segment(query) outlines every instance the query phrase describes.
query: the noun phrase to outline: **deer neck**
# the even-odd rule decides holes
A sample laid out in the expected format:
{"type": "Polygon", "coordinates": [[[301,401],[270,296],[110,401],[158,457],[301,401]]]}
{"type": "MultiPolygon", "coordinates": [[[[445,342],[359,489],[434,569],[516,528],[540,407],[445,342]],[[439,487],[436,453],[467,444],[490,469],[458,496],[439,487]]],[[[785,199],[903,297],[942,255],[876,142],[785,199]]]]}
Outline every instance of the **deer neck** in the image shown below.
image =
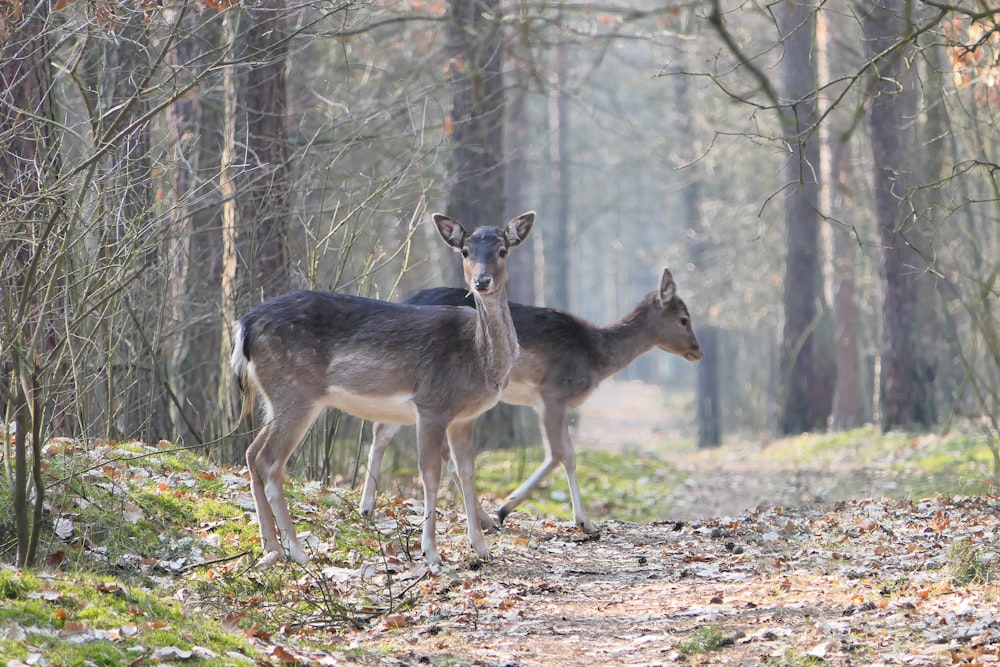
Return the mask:
{"type": "Polygon", "coordinates": [[[477,316],[476,322],[475,347],[482,365],[488,387],[499,392],[505,387],[511,370],[519,352],[519,347],[507,299],[505,287],[485,297],[474,291],[477,316]]]}
{"type": "Polygon", "coordinates": [[[598,371],[602,379],[607,377],[625,368],[639,356],[656,346],[650,323],[655,295],[654,293],[649,295],[630,313],[615,323],[597,329],[597,337],[601,353],[598,371]]]}

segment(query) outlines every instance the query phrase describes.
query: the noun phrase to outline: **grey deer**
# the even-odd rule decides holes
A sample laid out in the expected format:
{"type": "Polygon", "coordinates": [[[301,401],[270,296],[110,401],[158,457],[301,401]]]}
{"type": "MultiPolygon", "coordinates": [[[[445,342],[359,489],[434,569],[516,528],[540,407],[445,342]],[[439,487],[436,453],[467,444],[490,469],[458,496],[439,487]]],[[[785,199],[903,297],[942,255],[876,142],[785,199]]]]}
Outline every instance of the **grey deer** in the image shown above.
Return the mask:
{"type": "MultiPolygon", "coordinates": [[[[265,424],[246,452],[263,552],[258,568],[268,568],[285,557],[303,565],[309,559],[297,537],[283,490],[283,472],[288,459],[325,406],[338,408],[361,418],[393,424],[416,424],[419,462],[424,494],[424,517],[421,546],[428,565],[436,569],[442,563],[436,544],[436,504],[443,457],[452,459],[468,518],[481,512],[474,486],[473,431],[477,417],[498,402],[519,350],[506,295],[508,251],[522,243],[534,225],[535,212],[527,212],[508,221],[502,229],[482,225],[471,232],[447,215],[435,214],[432,218],[445,242],[462,254],[465,280],[477,308],[443,306],[427,308],[329,292],[298,291],[263,302],[240,319],[235,332],[231,365],[252,403],[254,390],[262,394],[265,424]]],[[[490,556],[479,521],[468,520],[468,537],[479,558],[490,556]]]]}
{"type": "MultiPolygon", "coordinates": [[[[664,268],[658,289],[650,293],[626,316],[614,324],[598,327],[563,311],[511,303],[510,309],[521,350],[501,399],[507,403],[531,407],[538,413],[547,447],[547,458],[532,475],[505,499],[497,514],[500,524],[558,464],[562,464],[568,479],[576,526],[588,534],[596,532],[583,507],[576,475],[576,462],[568,424],[569,412],[584,402],[603,380],[626,367],[638,356],[656,347],[695,363],[703,357],[686,305],[676,294],[676,285],[669,270],[664,268]]],[[[370,518],[374,510],[378,474],[385,449],[398,429],[399,425],[377,424],[373,427],[373,438],[360,508],[365,517],[370,518]]],[[[464,290],[451,288],[432,288],[418,293],[404,303],[425,305],[439,304],[470,305],[464,290]]],[[[485,529],[493,529],[496,525],[480,506],[479,519],[485,529]]]]}

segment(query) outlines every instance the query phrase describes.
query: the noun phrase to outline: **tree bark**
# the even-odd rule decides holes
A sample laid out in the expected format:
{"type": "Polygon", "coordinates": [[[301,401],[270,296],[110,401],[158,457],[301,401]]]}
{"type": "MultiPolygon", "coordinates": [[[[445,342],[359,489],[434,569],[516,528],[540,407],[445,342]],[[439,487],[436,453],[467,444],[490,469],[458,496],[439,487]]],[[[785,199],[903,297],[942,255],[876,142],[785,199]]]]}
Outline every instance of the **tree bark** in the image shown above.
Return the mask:
{"type": "Polygon", "coordinates": [[[924,262],[917,250],[920,240],[918,212],[921,208],[916,201],[914,186],[918,166],[912,153],[917,138],[914,120],[917,116],[917,83],[912,65],[913,45],[904,39],[910,28],[904,9],[905,0],[875,0],[868,3],[863,23],[866,56],[874,63],[875,78],[867,111],[874,166],[875,213],[878,227],[882,317],[881,362],[879,396],[880,423],[883,430],[929,425],[932,417],[928,408],[930,377],[919,335],[918,296],[924,262]]]}
{"type": "Polygon", "coordinates": [[[289,291],[292,285],[290,257],[288,247],[288,226],[290,189],[287,144],[287,111],[286,64],[288,49],[284,0],[263,0],[248,12],[248,24],[246,34],[246,54],[252,64],[247,73],[243,100],[247,132],[248,155],[256,159],[242,174],[246,186],[240,188],[243,202],[240,229],[252,239],[251,299],[267,299],[289,291]]]}
{"type": "MultiPolygon", "coordinates": [[[[501,225],[504,221],[505,164],[503,158],[504,92],[502,70],[504,55],[503,37],[499,20],[500,4],[498,0],[452,0],[449,7],[448,44],[450,85],[452,97],[451,126],[451,144],[447,214],[465,225],[501,225]]],[[[456,284],[463,284],[461,262],[456,257],[452,273],[456,284]]]]}
{"type": "MultiPolygon", "coordinates": [[[[504,132],[505,94],[502,68],[505,52],[500,20],[499,0],[451,0],[448,36],[449,68],[452,95],[450,181],[447,210],[449,215],[467,225],[501,225],[505,220],[505,189],[504,132]]],[[[476,432],[477,447],[508,447],[521,443],[533,432],[528,410],[501,403],[480,417],[476,432]]],[[[461,264],[456,258],[453,273],[456,283],[464,286],[461,264]]],[[[509,265],[508,272],[518,270],[517,265],[509,265]]],[[[524,248],[520,248],[511,255],[516,256],[524,248]]]]}
{"type": "MultiPolygon", "coordinates": [[[[865,423],[866,415],[858,341],[860,324],[856,297],[857,289],[856,280],[859,246],[857,239],[858,231],[848,225],[851,219],[850,200],[852,141],[855,125],[845,127],[831,116],[820,127],[822,164],[820,190],[821,208],[830,219],[827,275],[829,296],[832,307],[834,354],[837,374],[830,424],[834,430],[847,430],[865,423]]],[[[833,37],[846,31],[844,17],[836,11],[822,10],[817,17],[817,50],[818,78],[821,86],[835,78],[830,61],[837,56],[833,37]]]]}
{"type": "MultiPolygon", "coordinates": [[[[718,360],[721,329],[712,321],[697,323],[697,334],[704,356],[697,366],[697,420],[699,448],[718,447],[722,442],[722,415],[719,376],[720,370],[718,360]]],[[[702,210],[702,178],[698,165],[691,165],[686,171],[689,181],[685,184],[681,197],[684,218],[687,229],[686,235],[691,277],[696,280],[704,281],[712,242],[702,210]]],[[[678,74],[675,78],[674,93],[680,117],[682,136],[695,137],[693,105],[691,101],[691,93],[686,75],[678,74]]],[[[698,294],[703,298],[713,300],[719,296],[702,289],[698,294]]]]}
{"type": "Polygon", "coordinates": [[[212,12],[207,20],[186,4],[180,11],[177,26],[180,37],[166,58],[177,87],[196,86],[167,109],[166,120],[174,151],[167,201],[171,219],[170,265],[174,323],[178,332],[171,353],[171,385],[176,399],[172,406],[172,419],[178,439],[201,443],[218,438],[224,433],[216,406],[216,388],[219,383],[221,344],[219,313],[222,249],[221,207],[217,181],[221,160],[221,139],[213,129],[222,126],[221,100],[212,100],[214,88],[202,64],[220,42],[220,17],[212,12]]]}
{"type": "Polygon", "coordinates": [[[822,362],[823,349],[816,340],[824,309],[822,303],[818,203],[820,162],[817,129],[816,75],[813,68],[815,50],[816,10],[813,6],[796,3],[781,3],[776,9],[784,52],[781,69],[784,96],[790,105],[783,112],[782,127],[790,149],[787,170],[788,189],[785,203],[786,261],[784,284],[784,325],[782,338],[780,368],[783,381],[780,423],[781,433],[790,434],[825,428],[831,402],[834,383],[827,370],[833,366],[822,362]]]}
{"type": "MultiPolygon", "coordinates": [[[[506,204],[503,219],[506,220],[534,207],[525,204],[524,199],[525,184],[528,177],[526,158],[529,122],[526,116],[527,83],[524,79],[523,70],[517,69],[514,75],[520,79],[511,86],[510,98],[506,106],[508,121],[505,126],[510,130],[505,132],[507,162],[505,170],[505,194],[506,204]]],[[[531,305],[536,303],[536,241],[541,235],[535,233],[511,255],[508,264],[508,296],[511,301],[531,305]]]]}
{"type": "MultiPolygon", "coordinates": [[[[547,236],[546,245],[548,249],[546,267],[549,273],[548,288],[545,305],[565,310],[570,307],[570,203],[569,113],[566,87],[568,76],[567,47],[561,39],[555,48],[553,70],[550,79],[548,114],[550,175],[552,180],[551,189],[554,194],[553,218],[542,229],[547,236]]],[[[561,12],[557,17],[557,21],[561,20],[561,12]]]]}

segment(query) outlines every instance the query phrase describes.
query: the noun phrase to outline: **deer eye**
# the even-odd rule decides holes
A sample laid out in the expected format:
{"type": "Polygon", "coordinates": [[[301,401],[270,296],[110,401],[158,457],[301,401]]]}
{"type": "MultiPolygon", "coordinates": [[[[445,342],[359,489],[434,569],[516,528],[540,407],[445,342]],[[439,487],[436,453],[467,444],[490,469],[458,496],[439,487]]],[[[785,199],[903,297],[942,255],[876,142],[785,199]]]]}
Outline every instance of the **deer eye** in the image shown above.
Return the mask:
{"type": "Polygon", "coordinates": [[[498,253],[499,257],[501,258],[505,258],[508,254],[508,250],[505,248],[501,248],[498,253]]]}
{"type": "Polygon", "coordinates": [[[466,248],[462,248],[461,250],[461,254],[463,258],[468,258],[470,253],[468,249],[466,248]]]}
{"type": "Polygon", "coordinates": [[[680,319],[680,323],[682,327],[686,327],[689,326],[689,319],[685,317],[681,317],[680,319]]]}

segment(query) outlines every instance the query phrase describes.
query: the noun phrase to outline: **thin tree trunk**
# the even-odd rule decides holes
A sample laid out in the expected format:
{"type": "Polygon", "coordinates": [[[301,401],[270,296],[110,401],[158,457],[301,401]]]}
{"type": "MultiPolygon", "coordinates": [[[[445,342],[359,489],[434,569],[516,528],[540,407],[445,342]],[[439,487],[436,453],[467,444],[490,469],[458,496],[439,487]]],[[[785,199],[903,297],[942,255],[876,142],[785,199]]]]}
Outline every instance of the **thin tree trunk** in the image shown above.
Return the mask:
{"type": "MultiPolygon", "coordinates": [[[[530,208],[523,200],[526,181],[528,177],[526,155],[528,148],[528,131],[529,123],[526,117],[527,82],[519,80],[511,88],[510,98],[506,107],[509,121],[506,125],[509,131],[505,132],[507,162],[505,172],[505,194],[506,204],[503,219],[507,220],[530,208]]],[[[533,234],[508,260],[508,294],[511,301],[531,305],[536,303],[535,277],[536,267],[535,241],[541,234],[533,234]]],[[[514,75],[523,78],[523,70],[516,70],[514,75]]]]}
{"type": "MultiPolygon", "coordinates": [[[[718,447],[722,442],[722,417],[719,376],[719,341],[722,332],[711,320],[697,324],[697,333],[704,357],[697,365],[697,404],[698,448],[718,447]]],[[[712,244],[702,211],[702,178],[698,166],[690,166],[685,172],[689,179],[681,195],[688,247],[689,263],[692,269],[689,275],[700,281],[704,282],[709,258],[709,249],[712,244]]],[[[674,94],[682,125],[680,129],[682,136],[695,137],[693,106],[691,102],[691,92],[685,75],[675,75],[674,94]]],[[[715,295],[703,289],[698,294],[703,298],[711,298],[715,295]]]]}
{"type": "MultiPolygon", "coordinates": [[[[853,133],[856,126],[842,127],[830,116],[820,127],[822,164],[820,190],[821,209],[832,219],[828,229],[828,259],[827,273],[829,300],[832,304],[834,352],[837,377],[832,406],[831,427],[839,431],[854,428],[865,422],[865,414],[858,344],[859,322],[856,300],[856,278],[859,249],[855,229],[843,226],[851,219],[849,203],[852,174],[850,163],[853,133]]],[[[834,79],[830,60],[837,55],[831,38],[844,32],[844,17],[836,11],[820,11],[817,23],[817,50],[818,78],[821,86],[834,79]]]]}
{"type": "Polygon", "coordinates": [[[782,3],[776,8],[785,54],[782,60],[782,76],[784,95],[791,106],[784,111],[782,124],[790,149],[787,170],[788,189],[785,204],[786,248],[786,266],[784,284],[784,309],[785,319],[781,347],[782,407],[780,427],[782,433],[790,434],[825,428],[831,400],[833,383],[829,377],[824,377],[828,364],[821,363],[822,346],[817,344],[817,335],[823,314],[822,303],[818,205],[819,185],[819,138],[816,131],[817,108],[816,75],[813,69],[815,46],[816,11],[813,6],[794,3],[782,3]]]}
{"type": "MultiPolygon", "coordinates": [[[[12,510],[17,549],[16,564],[20,567],[34,565],[46,492],[41,478],[42,448],[52,426],[47,416],[59,399],[60,389],[65,383],[62,370],[46,356],[57,344],[48,329],[48,321],[62,301],[45,288],[51,284],[45,268],[51,248],[46,241],[53,224],[53,196],[45,190],[48,179],[56,180],[59,169],[57,138],[52,110],[52,74],[47,30],[48,5],[43,2],[34,7],[26,6],[24,15],[6,24],[9,32],[0,44],[0,90],[4,90],[4,103],[0,105],[0,154],[0,227],[5,233],[0,242],[4,249],[0,259],[0,419],[14,421],[12,510]],[[38,371],[45,375],[40,387],[38,371]]],[[[4,455],[10,454],[11,429],[5,429],[4,455]]]]}
{"type": "MultiPolygon", "coordinates": [[[[548,258],[547,267],[550,273],[549,292],[546,296],[546,306],[564,309],[570,308],[570,216],[569,209],[571,180],[569,170],[569,120],[567,91],[568,69],[567,47],[561,39],[555,48],[555,60],[550,80],[548,115],[549,128],[549,161],[555,205],[553,218],[543,229],[547,236],[548,258]]],[[[557,22],[562,15],[557,14],[557,22]]]]}
{"type": "Polygon", "coordinates": [[[210,97],[212,88],[203,68],[197,66],[220,41],[219,18],[213,13],[206,19],[186,5],[179,17],[178,26],[181,37],[168,55],[168,63],[180,88],[202,80],[193,90],[176,101],[167,111],[167,124],[175,152],[168,198],[172,232],[170,255],[173,320],[178,331],[172,351],[171,384],[176,400],[171,407],[172,420],[181,439],[202,443],[217,438],[223,433],[215,399],[219,381],[220,329],[218,320],[222,246],[221,224],[217,188],[213,186],[221,161],[221,141],[212,129],[223,123],[210,97]]]}
{"type": "Polygon", "coordinates": [[[704,357],[698,364],[697,412],[698,432],[698,448],[718,447],[722,442],[722,429],[719,379],[720,329],[712,325],[699,328],[697,334],[704,357]]]}
{"type": "Polygon", "coordinates": [[[263,0],[247,13],[248,25],[245,40],[248,57],[253,64],[247,73],[243,99],[246,116],[248,154],[257,159],[243,174],[246,189],[240,188],[240,198],[244,203],[239,227],[252,238],[251,298],[255,300],[273,297],[289,291],[292,285],[290,257],[288,247],[290,192],[287,140],[287,106],[286,71],[288,48],[284,0],[263,0]]]}

